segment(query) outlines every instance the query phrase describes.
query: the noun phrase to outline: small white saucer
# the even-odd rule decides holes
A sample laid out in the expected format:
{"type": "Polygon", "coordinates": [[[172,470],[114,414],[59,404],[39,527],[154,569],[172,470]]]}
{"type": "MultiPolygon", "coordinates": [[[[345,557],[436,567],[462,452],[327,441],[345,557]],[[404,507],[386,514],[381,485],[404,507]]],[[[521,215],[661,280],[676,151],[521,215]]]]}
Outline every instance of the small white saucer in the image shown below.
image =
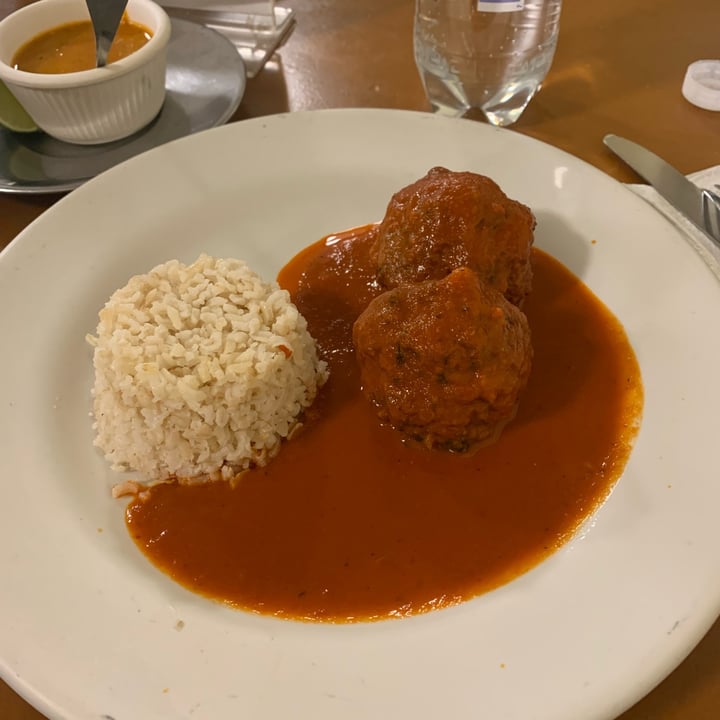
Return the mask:
{"type": "Polygon", "coordinates": [[[115,142],[92,146],[73,145],[56,140],[41,132],[24,134],[0,128],[0,192],[28,194],[53,193],[69,191],[109,168],[135,155],[172,140],[225,123],[238,108],[245,90],[246,70],[242,58],[232,43],[218,32],[198,24],[173,18],[171,39],[168,48],[165,104],[154,121],[133,136],[115,142]]]}

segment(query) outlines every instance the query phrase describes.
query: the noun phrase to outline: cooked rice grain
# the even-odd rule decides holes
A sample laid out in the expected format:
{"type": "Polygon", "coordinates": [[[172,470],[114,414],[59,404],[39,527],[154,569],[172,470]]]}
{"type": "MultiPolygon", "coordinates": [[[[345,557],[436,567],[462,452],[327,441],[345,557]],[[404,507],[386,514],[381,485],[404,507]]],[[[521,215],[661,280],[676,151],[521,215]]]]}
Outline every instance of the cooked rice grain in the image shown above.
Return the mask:
{"type": "Polygon", "coordinates": [[[326,363],[320,361],[305,321],[291,301],[288,292],[264,281],[241,260],[217,259],[204,255],[187,267],[175,259],[156,267],[147,274],[133,277],[124,288],[117,290],[100,312],[96,335],[86,338],[94,348],[95,381],[93,391],[95,442],[115,469],[138,471],[145,482],[153,482],[173,477],[199,479],[229,477],[251,465],[262,465],[277,452],[283,438],[287,438],[327,377],[326,363]]]}

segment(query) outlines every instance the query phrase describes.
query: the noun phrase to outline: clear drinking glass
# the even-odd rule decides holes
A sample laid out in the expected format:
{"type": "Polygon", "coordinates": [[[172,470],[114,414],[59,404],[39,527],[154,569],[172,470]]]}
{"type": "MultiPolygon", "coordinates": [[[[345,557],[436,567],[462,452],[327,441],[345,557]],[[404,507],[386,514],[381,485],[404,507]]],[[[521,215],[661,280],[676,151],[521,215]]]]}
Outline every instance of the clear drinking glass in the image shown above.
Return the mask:
{"type": "Polygon", "coordinates": [[[510,125],[518,119],[540,87],[552,63],[556,48],[562,0],[416,0],[414,24],[414,47],[415,59],[428,99],[437,112],[458,117],[471,109],[480,109],[489,122],[498,126],[510,125]]]}

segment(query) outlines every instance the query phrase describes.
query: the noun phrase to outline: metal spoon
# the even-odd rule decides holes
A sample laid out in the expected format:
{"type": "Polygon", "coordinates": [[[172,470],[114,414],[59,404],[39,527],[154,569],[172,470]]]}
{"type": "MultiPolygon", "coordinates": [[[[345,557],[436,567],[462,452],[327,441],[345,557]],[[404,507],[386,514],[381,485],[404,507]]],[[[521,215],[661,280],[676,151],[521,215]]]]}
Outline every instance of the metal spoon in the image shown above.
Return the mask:
{"type": "Polygon", "coordinates": [[[91,17],[96,43],[96,62],[98,68],[106,65],[108,54],[127,4],[128,0],[85,0],[91,17]]]}

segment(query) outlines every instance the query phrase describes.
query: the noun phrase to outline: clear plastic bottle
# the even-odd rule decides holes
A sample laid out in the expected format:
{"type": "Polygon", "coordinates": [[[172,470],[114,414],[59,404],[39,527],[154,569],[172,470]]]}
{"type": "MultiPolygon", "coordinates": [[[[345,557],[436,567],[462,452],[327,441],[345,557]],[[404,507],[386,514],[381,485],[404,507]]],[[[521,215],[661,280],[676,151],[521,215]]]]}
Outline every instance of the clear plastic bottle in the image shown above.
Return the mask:
{"type": "Polygon", "coordinates": [[[416,0],[414,28],[414,45],[415,59],[429,100],[437,112],[458,116],[473,108],[480,109],[491,124],[502,126],[510,125],[518,119],[539,88],[551,65],[556,48],[562,0],[416,0]]]}

